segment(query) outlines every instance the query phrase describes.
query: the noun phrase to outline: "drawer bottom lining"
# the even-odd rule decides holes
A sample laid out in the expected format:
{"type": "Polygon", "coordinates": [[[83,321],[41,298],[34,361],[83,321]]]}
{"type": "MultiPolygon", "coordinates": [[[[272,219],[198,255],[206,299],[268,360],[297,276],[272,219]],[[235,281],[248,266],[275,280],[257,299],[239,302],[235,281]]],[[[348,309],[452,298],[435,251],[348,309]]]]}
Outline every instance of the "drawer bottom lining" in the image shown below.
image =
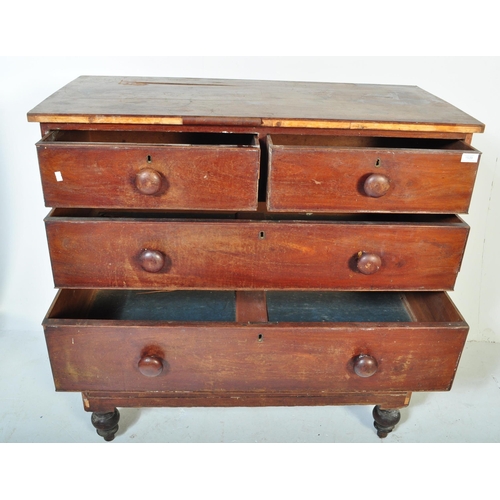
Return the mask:
{"type": "MultiPolygon", "coordinates": [[[[57,317],[63,319],[120,320],[143,321],[207,322],[233,322],[238,321],[279,323],[284,322],[411,322],[413,318],[403,294],[396,292],[303,292],[278,291],[258,292],[211,291],[169,291],[117,290],[87,291],[87,308],[72,308],[70,299],[67,306],[58,311],[57,317]],[[253,307],[254,311],[247,309],[253,307]]],[[[68,290],[63,292],[72,293],[68,290]]]]}

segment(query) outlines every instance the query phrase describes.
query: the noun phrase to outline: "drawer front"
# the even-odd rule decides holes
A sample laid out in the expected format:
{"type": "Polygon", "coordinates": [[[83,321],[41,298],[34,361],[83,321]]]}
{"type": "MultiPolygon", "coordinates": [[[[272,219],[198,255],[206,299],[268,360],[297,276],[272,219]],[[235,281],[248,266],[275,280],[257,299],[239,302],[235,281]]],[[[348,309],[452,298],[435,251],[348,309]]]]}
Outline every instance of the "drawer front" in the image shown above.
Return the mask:
{"type": "Polygon", "coordinates": [[[467,333],[466,328],[403,326],[373,324],[368,327],[361,325],[308,326],[289,324],[285,326],[268,324],[257,325],[177,325],[149,326],[142,324],[105,327],[84,322],[77,325],[46,326],[46,337],[56,388],[62,391],[241,391],[381,391],[388,390],[425,391],[450,389],[467,333]],[[371,371],[359,372],[359,358],[376,360],[377,370],[373,375],[365,376],[371,371]]]}
{"type": "Polygon", "coordinates": [[[233,140],[242,144],[216,145],[162,144],[158,143],[134,144],[108,142],[58,141],[41,140],[37,147],[46,207],[152,208],[208,210],[256,210],[260,152],[254,136],[244,135],[245,140],[233,140]]]}
{"type": "MultiPolygon", "coordinates": [[[[321,138],[318,146],[310,145],[305,138],[302,146],[297,138],[281,139],[274,135],[269,142],[268,210],[273,211],[337,212],[454,213],[466,213],[469,206],[480,155],[476,150],[459,141],[437,141],[438,145],[419,142],[388,141],[401,147],[367,147],[329,146],[336,138],[321,138]]],[[[359,138],[360,145],[369,140],[359,138]]]]}
{"type": "Polygon", "coordinates": [[[468,226],[454,217],[450,223],[416,223],[410,224],[376,223],[303,222],[230,220],[224,221],[149,220],[126,219],[81,219],[47,217],[46,225],[54,278],[56,287],[148,288],[155,289],[251,289],[255,288],[282,289],[401,290],[444,290],[453,288],[468,234],[468,226]]]}

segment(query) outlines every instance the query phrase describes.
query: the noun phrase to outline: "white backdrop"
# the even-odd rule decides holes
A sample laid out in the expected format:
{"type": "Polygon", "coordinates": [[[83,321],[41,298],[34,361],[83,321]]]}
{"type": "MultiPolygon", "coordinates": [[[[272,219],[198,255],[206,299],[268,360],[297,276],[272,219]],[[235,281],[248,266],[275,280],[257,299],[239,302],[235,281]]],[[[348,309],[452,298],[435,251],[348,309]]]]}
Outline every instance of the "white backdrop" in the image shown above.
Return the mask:
{"type": "Polygon", "coordinates": [[[399,84],[416,85],[451,103],[486,124],[486,132],[474,137],[473,145],[483,153],[469,214],[462,216],[471,227],[467,248],[454,292],[450,294],[471,327],[469,340],[500,342],[500,260],[497,254],[500,244],[500,175],[498,171],[500,144],[500,57],[262,57],[251,57],[0,57],[0,328],[14,330],[41,329],[40,324],[54,295],[49,258],[42,219],[49,211],[44,206],[34,144],[40,137],[38,124],[27,122],[26,113],[43,99],[80,75],[162,76],[169,77],[197,77],[399,84]]]}

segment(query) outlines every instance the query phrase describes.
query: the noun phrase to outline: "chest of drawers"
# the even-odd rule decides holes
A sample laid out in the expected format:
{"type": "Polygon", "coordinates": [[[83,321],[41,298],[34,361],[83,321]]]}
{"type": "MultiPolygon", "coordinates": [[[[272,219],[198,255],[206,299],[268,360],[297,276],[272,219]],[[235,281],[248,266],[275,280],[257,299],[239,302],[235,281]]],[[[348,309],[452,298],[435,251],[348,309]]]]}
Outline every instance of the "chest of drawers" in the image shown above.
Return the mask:
{"type": "Polygon", "coordinates": [[[112,441],[118,428],[118,407],[177,406],[375,405],[373,415],[380,438],[393,430],[413,392],[450,390],[469,328],[445,292],[454,288],[468,236],[468,226],[457,215],[468,211],[480,155],[471,145],[472,135],[485,129],[479,121],[417,87],[284,82],[107,77],[79,77],[27,113],[29,121],[41,123],[42,139],[36,144],[45,202],[52,209],[45,220],[55,286],[60,289],[43,323],[56,390],[82,392],[84,406],[100,436],[112,441]]]}

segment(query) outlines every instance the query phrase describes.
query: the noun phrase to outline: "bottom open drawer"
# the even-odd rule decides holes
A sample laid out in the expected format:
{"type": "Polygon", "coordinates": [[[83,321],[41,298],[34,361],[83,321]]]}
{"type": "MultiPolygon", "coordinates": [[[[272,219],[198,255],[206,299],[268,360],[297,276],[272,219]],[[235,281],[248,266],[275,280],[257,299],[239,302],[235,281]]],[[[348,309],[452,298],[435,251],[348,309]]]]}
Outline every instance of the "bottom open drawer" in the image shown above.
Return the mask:
{"type": "Polygon", "coordinates": [[[445,292],[438,292],[257,292],[199,291],[61,290],[43,322],[56,388],[62,391],[92,391],[131,392],[248,391],[268,393],[276,391],[327,393],[349,391],[429,391],[450,389],[469,328],[445,292]]]}

